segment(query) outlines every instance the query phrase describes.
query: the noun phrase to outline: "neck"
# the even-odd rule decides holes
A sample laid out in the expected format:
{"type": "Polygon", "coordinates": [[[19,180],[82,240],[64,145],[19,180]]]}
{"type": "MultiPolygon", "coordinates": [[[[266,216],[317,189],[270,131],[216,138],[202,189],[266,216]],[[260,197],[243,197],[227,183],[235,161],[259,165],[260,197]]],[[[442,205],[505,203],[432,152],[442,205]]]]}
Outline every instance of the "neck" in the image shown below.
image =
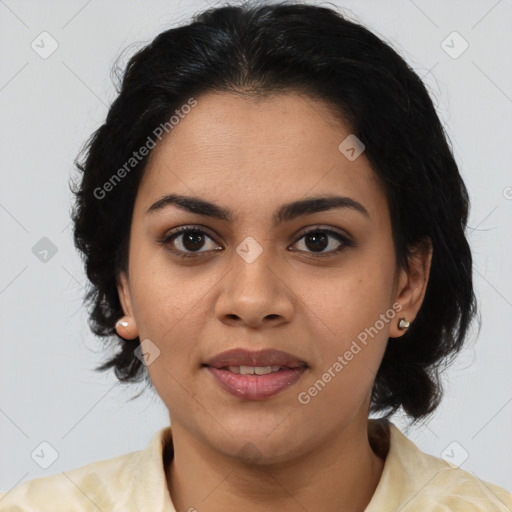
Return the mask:
{"type": "Polygon", "coordinates": [[[384,462],[371,448],[368,438],[366,424],[350,424],[312,450],[281,462],[269,464],[252,464],[245,460],[218,452],[195,437],[177,421],[172,423],[174,456],[166,468],[167,484],[176,510],[199,510],[207,512],[228,511],[232,510],[258,512],[272,510],[290,511],[305,510],[334,510],[346,512],[363,512],[374,494],[382,473],[384,462]]]}

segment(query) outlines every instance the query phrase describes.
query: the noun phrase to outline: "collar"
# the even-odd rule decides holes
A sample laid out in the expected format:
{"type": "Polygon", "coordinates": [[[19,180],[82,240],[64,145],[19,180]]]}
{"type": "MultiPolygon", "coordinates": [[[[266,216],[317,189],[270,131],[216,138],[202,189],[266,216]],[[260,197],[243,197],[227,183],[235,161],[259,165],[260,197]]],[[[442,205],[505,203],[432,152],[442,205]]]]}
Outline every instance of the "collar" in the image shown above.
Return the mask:
{"type": "MultiPolygon", "coordinates": [[[[404,494],[408,491],[405,480],[411,467],[411,461],[418,458],[419,449],[392,423],[383,419],[368,419],[368,436],[371,447],[380,457],[385,459],[383,471],[377,487],[365,512],[380,512],[383,502],[392,510],[402,502],[403,493],[396,493],[397,486],[402,487],[404,494]],[[409,459],[403,461],[404,454],[409,459]]],[[[134,461],[130,485],[131,490],[128,494],[128,503],[135,505],[135,509],[142,510],[150,510],[154,512],[176,512],[168,491],[165,468],[173,457],[172,431],[170,425],[158,431],[153,437],[147,447],[140,451],[138,456],[134,461]]]]}
{"type": "Polygon", "coordinates": [[[139,452],[139,456],[135,460],[132,472],[131,487],[131,492],[129,493],[129,502],[133,507],[134,510],[150,510],[153,512],[176,512],[175,508],[171,500],[167,485],[166,477],[164,467],[172,458],[173,453],[172,434],[171,426],[167,426],[156,433],[151,440],[148,446],[139,452]]]}

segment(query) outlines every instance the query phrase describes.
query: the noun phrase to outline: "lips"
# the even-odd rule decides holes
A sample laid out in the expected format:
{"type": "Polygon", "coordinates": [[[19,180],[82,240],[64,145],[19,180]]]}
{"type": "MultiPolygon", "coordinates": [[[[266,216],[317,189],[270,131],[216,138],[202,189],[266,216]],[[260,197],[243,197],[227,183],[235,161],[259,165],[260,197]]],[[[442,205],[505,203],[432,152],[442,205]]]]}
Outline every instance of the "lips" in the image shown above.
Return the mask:
{"type": "Polygon", "coordinates": [[[305,367],[308,365],[305,362],[286,352],[273,349],[265,349],[258,351],[250,351],[238,348],[223,352],[206,361],[203,365],[218,369],[232,367],[274,367],[278,366],[282,368],[292,368],[305,367]]]}
{"type": "Polygon", "coordinates": [[[217,355],[203,364],[221,388],[240,399],[249,400],[264,400],[280,393],[295,384],[309,367],[305,362],[288,353],[272,349],[266,349],[254,352],[242,349],[233,349],[217,355]]]}

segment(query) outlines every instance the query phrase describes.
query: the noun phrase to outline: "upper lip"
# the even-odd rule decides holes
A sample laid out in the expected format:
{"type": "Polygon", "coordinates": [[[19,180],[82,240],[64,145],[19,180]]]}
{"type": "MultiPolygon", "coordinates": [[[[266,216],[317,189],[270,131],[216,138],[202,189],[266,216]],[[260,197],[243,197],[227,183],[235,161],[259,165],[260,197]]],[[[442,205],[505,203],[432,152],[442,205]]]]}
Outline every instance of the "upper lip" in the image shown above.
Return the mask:
{"type": "Polygon", "coordinates": [[[251,351],[240,348],[236,348],[221,353],[206,361],[204,365],[216,368],[221,368],[229,366],[251,366],[255,367],[278,366],[293,368],[304,366],[308,366],[305,362],[290,354],[279,350],[271,349],[265,349],[257,351],[251,351]]]}

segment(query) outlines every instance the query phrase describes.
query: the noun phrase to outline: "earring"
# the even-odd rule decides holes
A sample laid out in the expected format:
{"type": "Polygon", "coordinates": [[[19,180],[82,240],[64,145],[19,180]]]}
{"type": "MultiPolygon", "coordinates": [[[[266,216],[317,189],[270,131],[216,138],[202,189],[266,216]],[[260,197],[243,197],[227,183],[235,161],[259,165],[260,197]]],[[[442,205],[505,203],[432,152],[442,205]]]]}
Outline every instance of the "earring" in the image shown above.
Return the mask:
{"type": "Polygon", "coordinates": [[[128,317],[123,317],[117,321],[115,325],[116,326],[116,330],[119,326],[126,327],[128,327],[129,323],[129,321],[125,320],[122,319],[128,317]]]}
{"type": "Polygon", "coordinates": [[[398,324],[398,329],[406,331],[409,327],[410,326],[410,322],[407,321],[406,318],[400,318],[398,324]]]}
{"type": "Polygon", "coordinates": [[[115,325],[115,328],[119,336],[125,339],[134,339],[137,335],[137,331],[136,326],[132,317],[128,316],[124,316],[118,320],[115,325]]]}

